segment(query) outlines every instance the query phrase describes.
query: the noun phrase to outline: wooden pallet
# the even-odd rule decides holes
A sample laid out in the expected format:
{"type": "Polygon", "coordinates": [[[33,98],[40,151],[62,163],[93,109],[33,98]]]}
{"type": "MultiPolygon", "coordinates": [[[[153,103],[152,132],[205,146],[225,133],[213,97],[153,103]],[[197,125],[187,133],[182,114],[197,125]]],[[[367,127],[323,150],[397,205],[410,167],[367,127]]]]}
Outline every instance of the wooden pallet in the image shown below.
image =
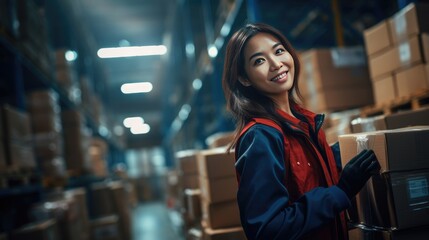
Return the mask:
{"type": "Polygon", "coordinates": [[[429,89],[425,89],[409,96],[395,99],[387,103],[381,105],[375,106],[371,106],[365,107],[361,109],[361,117],[369,117],[381,115],[388,115],[402,111],[413,110],[417,110],[421,108],[429,106],[429,89]]]}

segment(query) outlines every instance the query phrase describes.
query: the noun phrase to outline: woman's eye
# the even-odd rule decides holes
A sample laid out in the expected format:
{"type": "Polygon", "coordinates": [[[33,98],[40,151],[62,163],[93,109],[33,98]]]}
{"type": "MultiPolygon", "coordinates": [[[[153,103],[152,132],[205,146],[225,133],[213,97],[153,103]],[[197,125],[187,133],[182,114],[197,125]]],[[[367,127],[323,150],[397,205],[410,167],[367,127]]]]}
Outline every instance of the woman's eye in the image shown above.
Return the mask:
{"type": "Polygon", "coordinates": [[[285,52],[285,50],[281,48],[278,49],[274,52],[277,54],[279,54],[285,52]]]}
{"type": "Polygon", "coordinates": [[[260,58],[259,58],[255,60],[254,64],[257,65],[258,65],[264,62],[264,59],[260,58]]]}

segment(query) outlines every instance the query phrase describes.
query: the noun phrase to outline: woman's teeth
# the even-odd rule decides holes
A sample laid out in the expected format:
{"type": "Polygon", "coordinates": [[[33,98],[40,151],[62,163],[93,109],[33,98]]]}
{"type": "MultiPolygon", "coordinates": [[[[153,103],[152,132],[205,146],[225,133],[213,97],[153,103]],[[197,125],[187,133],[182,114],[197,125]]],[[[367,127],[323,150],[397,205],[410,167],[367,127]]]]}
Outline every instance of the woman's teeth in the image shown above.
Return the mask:
{"type": "Polygon", "coordinates": [[[278,81],[278,80],[283,78],[286,77],[287,73],[285,72],[281,74],[271,80],[272,81],[278,81]]]}

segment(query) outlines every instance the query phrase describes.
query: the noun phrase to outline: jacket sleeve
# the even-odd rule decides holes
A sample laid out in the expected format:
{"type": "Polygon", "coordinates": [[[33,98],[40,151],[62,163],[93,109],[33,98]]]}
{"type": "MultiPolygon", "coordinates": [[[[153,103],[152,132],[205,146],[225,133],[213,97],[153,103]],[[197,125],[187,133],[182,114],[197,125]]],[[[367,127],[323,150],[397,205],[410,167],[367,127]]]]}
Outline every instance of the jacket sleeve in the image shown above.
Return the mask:
{"type": "Polygon", "coordinates": [[[283,135],[274,128],[259,124],[252,127],[241,137],[237,148],[236,171],[240,178],[237,199],[240,211],[240,216],[243,228],[249,240],[258,239],[297,239],[334,219],[337,214],[350,206],[350,202],[344,192],[334,185],[328,188],[316,188],[305,194],[294,203],[289,203],[289,195],[284,183],[285,176],[283,135]]]}

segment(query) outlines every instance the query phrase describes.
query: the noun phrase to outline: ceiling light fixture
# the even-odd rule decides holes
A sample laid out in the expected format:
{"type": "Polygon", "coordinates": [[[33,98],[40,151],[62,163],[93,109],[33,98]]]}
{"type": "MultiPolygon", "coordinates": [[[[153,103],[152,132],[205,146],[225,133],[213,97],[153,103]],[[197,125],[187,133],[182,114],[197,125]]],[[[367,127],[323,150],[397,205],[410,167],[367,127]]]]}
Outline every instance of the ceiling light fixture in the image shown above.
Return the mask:
{"type": "Polygon", "coordinates": [[[140,82],[136,83],[127,83],[122,85],[121,88],[122,93],[127,94],[140,93],[144,93],[151,92],[153,88],[153,85],[149,82],[140,82]]]}
{"type": "Polygon", "coordinates": [[[106,48],[102,48],[97,51],[97,55],[101,58],[110,58],[131,57],[142,56],[159,55],[163,55],[167,53],[167,49],[166,46],[162,45],[155,45],[153,46],[138,46],[120,47],[106,48]]]}

